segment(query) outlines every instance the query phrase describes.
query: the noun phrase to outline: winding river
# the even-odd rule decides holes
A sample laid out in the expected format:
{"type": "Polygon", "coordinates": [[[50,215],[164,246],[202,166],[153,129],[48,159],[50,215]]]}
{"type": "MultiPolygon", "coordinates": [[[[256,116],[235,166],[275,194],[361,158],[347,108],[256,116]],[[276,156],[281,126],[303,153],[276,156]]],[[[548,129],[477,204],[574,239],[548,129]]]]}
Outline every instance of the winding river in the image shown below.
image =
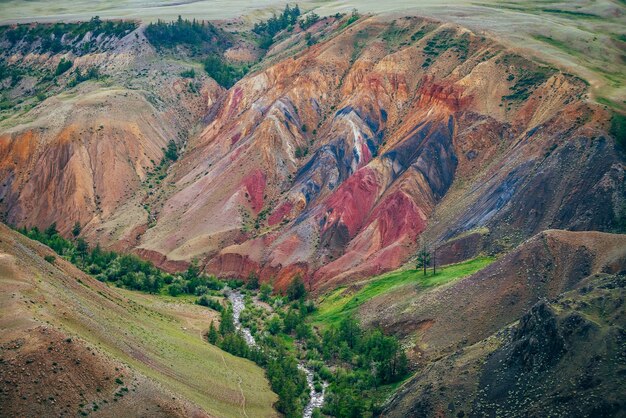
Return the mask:
{"type": "MultiPolygon", "coordinates": [[[[325,396],[326,382],[323,383],[321,392],[316,391],[314,384],[314,376],[313,371],[300,362],[301,363],[297,366],[305,373],[310,392],[310,399],[303,412],[303,418],[311,418],[314,410],[323,406],[325,396]]],[[[242,333],[246,342],[250,346],[255,346],[257,345],[255,340],[248,328],[243,327],[240,321],[241,312],[245,309],[244,295],[237,291],[229,291],[227,294],[230,301],[233,307],[233,318],[236,329],[242,333]]]]}
{"type": "Polygon", "coordinates": [[[245,308],[244,297],[241,293],[233,291],[228,292],[228,297],[233,307],[233,317],[235,326],[237,330],[241,332],[245,340],[248,345],[254,347],[257,345],[255,340],[248,328],[243,327],[240,321],[240,317],[241,313],[245,308]]]}

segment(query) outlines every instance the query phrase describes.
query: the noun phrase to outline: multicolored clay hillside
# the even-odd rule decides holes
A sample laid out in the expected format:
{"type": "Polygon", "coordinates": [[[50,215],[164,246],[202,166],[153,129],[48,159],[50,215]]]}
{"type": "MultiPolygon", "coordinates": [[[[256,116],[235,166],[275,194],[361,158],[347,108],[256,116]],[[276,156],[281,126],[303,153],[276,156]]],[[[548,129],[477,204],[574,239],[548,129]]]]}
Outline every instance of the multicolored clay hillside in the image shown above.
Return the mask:
{"type": "MultiPolygon", "coordinates": [[[[44,227],[55,221],[66,234],[78,220],[87,238],[107,246],[135,252],[168,270],[181,269],[196,258],[207,272],[246,278],[251,271],[283,288],[298,273],[313,288],[326,288],[397,268],[413,257],[420,237],[440,247],[444,262],[460,261],[480,253],[506,250],[547,228],[611,231],[624,229],[625,206],[624,156],[609,133],[611,112],[587,100],[587,86],[583,80],[519,56],[490,39],[454,25],[413,17],[364,17],[347,26],[345,18],[324,18],[307,29],[285,34],[247,76],[226,91],[204,76],[190,89],[179,62],[159,56],[143,37],[144,25],[97,51],[74,59],[99,65],[108,81],[82,83],[75,91],[51,96],[23,115],[4,120],[0,145],[0,195],[6,223],[44,227]],[[170,138],[185,148],[181,158],[166,170],[156,167],[170,138]]],[[[28,60],[38,67],[55,67],[61,54],[23,55],[13,51],[4,53],[4,61],[28,60]]]]}

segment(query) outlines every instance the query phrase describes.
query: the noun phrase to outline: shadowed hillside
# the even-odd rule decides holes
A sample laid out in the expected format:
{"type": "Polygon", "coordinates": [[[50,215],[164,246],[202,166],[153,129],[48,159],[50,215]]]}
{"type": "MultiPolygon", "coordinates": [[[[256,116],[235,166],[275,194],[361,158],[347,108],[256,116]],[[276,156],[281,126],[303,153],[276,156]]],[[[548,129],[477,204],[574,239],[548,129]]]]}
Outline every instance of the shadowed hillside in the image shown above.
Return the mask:
{"type": "Polygon", "coordinates": [[[578,283],[574,289],[552,300],[539,302],[526,312],[517,323],[503,328],[487,338],[459,349],[453,353],[438,359],[423,369],[410,381],[404,385],[390,401],[382,415],[390,417],[471,416],[493,416],[503,414],[507,416],[622,416],[625,406],[620,394],[624,392],[624,362],[623,353],[625,324],[623,311],[624,275],[599,274],[590,276],[578,283]]]}

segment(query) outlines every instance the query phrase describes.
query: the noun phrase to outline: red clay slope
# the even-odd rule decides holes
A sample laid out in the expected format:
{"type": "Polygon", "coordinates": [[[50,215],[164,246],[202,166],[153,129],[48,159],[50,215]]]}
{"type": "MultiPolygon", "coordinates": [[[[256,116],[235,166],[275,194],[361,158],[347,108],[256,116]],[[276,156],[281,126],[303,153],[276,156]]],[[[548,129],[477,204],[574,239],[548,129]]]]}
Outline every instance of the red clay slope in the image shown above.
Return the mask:
{"type": "Polygon", "coordinates": [[[606,133],[608,114],[584,101],[586,86],[580,80],[525,60],[489,40],[459,28],[414,18],[398,19],[366,18],[292,57],[244,78],[227,93],[204,132],[190,142],[189,151],[167,179],[177,186],[164,205],[155,226],[146,232],[139,246],[140,253],[167,267],[197,257],[211,274],[246,277],[252,270],[281,287],[299,273],[313,286],[328,285],[398,267],[414,253],[416,237],[427,227],[429,214],[437,203],[445,224],[437,239],[446,240],[473,228],[488,227],[496,240],[518,230],[513,243],[549,227],[584,229],[612,229],[615,225],[616,212],[624,199],[623,160],[606,133]],[[454,198],[445,200],[452,190],[454,198]]]}
{"type": "MultiPolygon", "coordinates": [[[[414,254],[417,238],[426,230],[429,241],[442,243],[473,230],[490,231],[483,246],[492,251],[509,248],[544,229],[618,230],[625,200],[624,156],[607,133],[609,112],[586,101],[587,86],[579,79],[527,60],[489,39],[459,27],[418,18],[365,17],[350,26],[330,17],[307,29],[318,43],[306,48],[305,34],[298,28],[273,47],[259,70],[248,75],[213,103],[201,133],[191,136],[183,156],[154,190],[147,192],[138,187],[146,159],[156,161],[165,136],[136,153],[115,149],[101,157],[121,169],[103,171],[97,182],[86,181],[86,188],[45,186],[57,182],[70,185],[80,177],[71,174],[82,148],[68,146],[39,164],[31,157],[22,160],[13,134],[0,142],[8,179],[18,172],[49,180],[34,188],[12,185],[4,195],[11,223],[40,225],[63,218],[64,225],[89,221],[88,238],[135,252],[170,270],[183,269],[194,257],[212,274],[245,277],[252,271],[282,288],[299,273],[314,287],[332,285],[398,267],[414,254]],[[122,196],[98,190],[95,195],[111,203],[99,208],[106,216],[82,210],[69,213],[66,207],[90,207],[91,184],[115,185],[121,180],[130,191],[122,196]],[[129,154],[123,165],[108,155],[129,154]],[[28,220],[22,208],[34,208],[28,220]],[[429,220],[436,206],[437,222],[429,220]],[[68,189],[86,192],[67,194],[68,189]]],[[[118,137],[112,130],[102,141],[118,137]]]]}

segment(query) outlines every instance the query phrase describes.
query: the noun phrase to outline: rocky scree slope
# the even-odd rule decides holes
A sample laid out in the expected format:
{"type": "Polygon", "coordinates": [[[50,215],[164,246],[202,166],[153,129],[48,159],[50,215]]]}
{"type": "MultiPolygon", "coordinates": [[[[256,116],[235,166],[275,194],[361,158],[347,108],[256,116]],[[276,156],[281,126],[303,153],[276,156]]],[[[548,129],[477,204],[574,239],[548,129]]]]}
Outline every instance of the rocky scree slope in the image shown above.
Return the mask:
{"type": "Polygon", "coordinates": [[[623,352],[624,324],[624,274],[626,270],[626,235],[588,231],[580,232],[547,230],[529,239],[484,269],[472,275],[435,288],[426,288],[410,283],[363,302],[356,315],[366,327],[377,326],[401,338],[416,371],[387,402],[383,416],[473,416],[494,415],[521,416],[550,414],[556,416],[617,416],[623,407],[617,395],[623,390],[620,377],[624,364],[623,352]]]}
{"type": "Polygon", "coordinates": [[[582,280],[594,274],[622,274],[626,268],[626,235],[595,232],[579,232],[547,230],[529,239],[509,253],[475,274],[457,281],[427,291],[411,283],[383,296],[366,301],[359,309],[358,316],[365,326],[377,325],[394,334],[412,341],[416,354],[425,359],[431,359],[455,351],[458,347],[475,343],[517,320],[536,303],[543,299],[552,299],[577,287],[582,280]]]}
{"type": "Polygon", "coordinates": [[[622,416],[624,409],[624,399],[618,395],[624,392],[623,374],[626,366],[623,349],[626,336],[624,332],[624,298],[625,275],[597,274],[583,279],[570,291],[548,301],[542,300],[527,311],[516,324],[504,327],[486,338],[433,361],[411,379],[391,398],[382,415],[388,417],[414,416],[418,417],[441,416],[546,416],[622,416]]]}

